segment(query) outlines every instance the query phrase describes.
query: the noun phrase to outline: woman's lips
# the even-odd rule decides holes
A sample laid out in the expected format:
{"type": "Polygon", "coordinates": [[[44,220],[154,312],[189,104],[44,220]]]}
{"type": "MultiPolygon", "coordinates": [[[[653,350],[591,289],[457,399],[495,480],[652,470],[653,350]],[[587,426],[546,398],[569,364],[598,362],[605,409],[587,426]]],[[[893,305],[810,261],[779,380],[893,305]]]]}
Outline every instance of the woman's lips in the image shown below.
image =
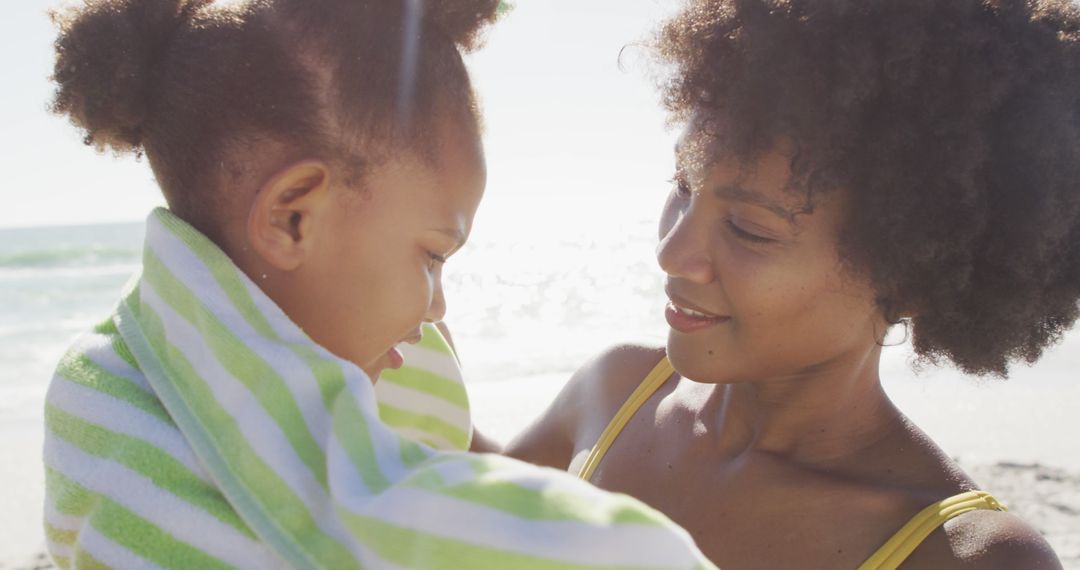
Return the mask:
{"type": "Polygon", "coordinates": [[[667,304],[665,312],[665,316],[668,323],[671,328],[683,333],[691,333],[724,323],[730,320],[730,317],[713,315],[701,312],[681,306],[673,301],[667,304]]]}

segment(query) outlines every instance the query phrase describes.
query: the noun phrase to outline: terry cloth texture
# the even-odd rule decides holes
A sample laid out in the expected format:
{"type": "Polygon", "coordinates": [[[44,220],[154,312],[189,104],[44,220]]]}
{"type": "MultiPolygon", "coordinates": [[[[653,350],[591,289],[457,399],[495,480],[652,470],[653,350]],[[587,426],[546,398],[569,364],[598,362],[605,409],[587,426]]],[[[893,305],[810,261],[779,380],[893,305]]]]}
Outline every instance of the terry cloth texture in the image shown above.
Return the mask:
{"type": "Polygon", "coordinates": [[[62,568],[219,568],[534,569],[713,568],[683,531],[658,513],[628,497],[602,492],[562,472],[534,467],[502,457],[461,452],[469,437],[467,401],[452,382],[395,381],[381,414],[394,428],[381,421],[375,389],[361,370],[315,344],[210,241],[168,211],[159,208],[148,219],[142,274],[132,281],[112,318],[80,339],[60,363],[47,397],[45,458],[47,482],[45,513],[49,551],[62,568]]]}
{"type": "Polygon", "coordinates": [[[465,451],[470,447],[472,428],[468,396],[463,381],[463,376],[456,357],[451,348],[435,326],[425,322],[422,328],[422,340],[415,345],[403,344],[398,347],[405,359],[405,364],[399,369],[384,369],[375,387],[380,419],[400,435],[426,444],[436,449],[465,451]]]}

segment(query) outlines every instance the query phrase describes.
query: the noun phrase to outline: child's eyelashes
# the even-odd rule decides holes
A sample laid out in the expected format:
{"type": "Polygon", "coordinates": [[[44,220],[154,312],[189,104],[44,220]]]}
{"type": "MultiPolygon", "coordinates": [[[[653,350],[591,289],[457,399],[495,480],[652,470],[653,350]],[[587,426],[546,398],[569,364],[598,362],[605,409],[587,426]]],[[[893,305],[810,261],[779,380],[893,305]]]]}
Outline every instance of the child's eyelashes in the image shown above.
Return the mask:
{"type": "Polygon", "coordinates": [[[428,253],[429,260],[429,264],[433,267],[437,265],[444,265],[447,261],[447,257],[430,251],[428,253]]]}

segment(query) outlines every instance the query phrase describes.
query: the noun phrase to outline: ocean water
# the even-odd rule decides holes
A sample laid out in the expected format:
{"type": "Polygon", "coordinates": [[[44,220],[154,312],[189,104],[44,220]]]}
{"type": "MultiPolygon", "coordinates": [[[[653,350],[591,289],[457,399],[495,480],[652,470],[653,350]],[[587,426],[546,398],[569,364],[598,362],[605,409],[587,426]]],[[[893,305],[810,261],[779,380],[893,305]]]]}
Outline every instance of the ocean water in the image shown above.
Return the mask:
{"type": "MultiPolygon", "coordinates": [[[[449,262],[444,272],[449,324],[472,382],[488,382],[554,372],[568,372],[614,339],[663,342],[662,280],[652,256],[655,222],[647,212],[624,219],[608,216],[592,220],[579,199],[565,198],[537,201],[505,200],[492,215],[481,211],[470,243],[449,262]]],[[[109,316],[125,283],[138,270],[143,236],[142,222],[91,226],[0,229],[0,417],[37,414],[44,388],[55,364],[76,335],[109,316]]]]}
{"type": "Polygon", "coordinates": [[[141,222],[89,226],[0,229],[0,297],[3,308],[0,312],[0,416],[39,415],[38,404],[53,367],[68,345],[77,334],[107,316],[118,298],[120,289],[138,267],[143,231],[141,222]]]}
{"type": "MultiPolygon", "coordinates": [[[[589,198],[566,196],[546,198],[496,197],[482,204],[470,243],[448,263],[444,272],[448,309],[447,318],[470,383],[502,382],[542,376],[559,383],[590,357],[615,342],[663,343],[668,329],[663,318],[663,279],[654,258],[660,195],[626,199],[602,195],[589,198]]],[[[0,419],[39,419],[43,395],[54,364],[76,335],[109,315],[124,284],[138,268],[143,230],[141,222],[109,225],[0,230],[0,419]]],[[[949,369],[912,370],[910,348],[904,345],[886,349],[881,369],[887,390],[896,402],[946,450],[964,460],[981,463],[1003,460],[1046,463],[1080,470],[1080,420],[1074,410],[1080,402],[1080,332],[1072,332],[1034,367],[1016,366],[1009,381],[969,378],[949,369]]]]}

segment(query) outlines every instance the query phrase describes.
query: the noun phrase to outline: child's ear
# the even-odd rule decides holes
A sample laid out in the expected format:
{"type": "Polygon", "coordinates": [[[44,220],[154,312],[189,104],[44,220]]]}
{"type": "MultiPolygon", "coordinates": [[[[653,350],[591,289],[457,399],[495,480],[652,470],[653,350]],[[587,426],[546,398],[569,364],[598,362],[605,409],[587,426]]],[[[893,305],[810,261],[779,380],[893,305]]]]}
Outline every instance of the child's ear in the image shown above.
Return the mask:
{"type": "Polygon", "coordinates": [[[330,197],[330,170],[323,161],[307,160],[290,165],[273,175],[259,190],[252,204],[247,221],[247,239],[251,246],[270,266],[282,271],[292,271],[302,264],[310,252],[313,230],[319,222],[318,218],[326,209],[321,207],[330,197]]]}

